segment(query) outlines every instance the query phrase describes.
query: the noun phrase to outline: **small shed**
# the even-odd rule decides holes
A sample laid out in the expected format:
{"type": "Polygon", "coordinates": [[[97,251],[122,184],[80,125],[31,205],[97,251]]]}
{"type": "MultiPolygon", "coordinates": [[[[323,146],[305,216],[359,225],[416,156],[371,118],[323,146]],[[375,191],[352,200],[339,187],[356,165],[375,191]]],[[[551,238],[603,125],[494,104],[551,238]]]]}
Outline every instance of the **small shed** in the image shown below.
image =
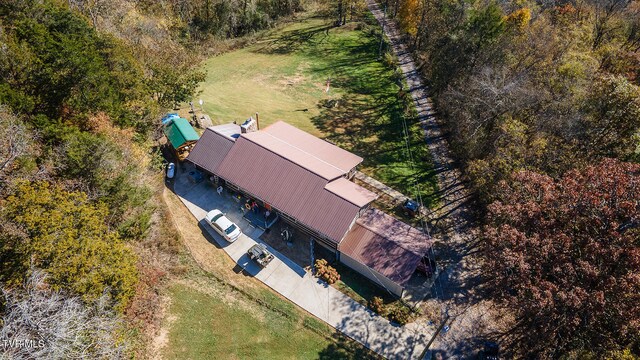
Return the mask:
{"type": "Polygon", "coordinates": [[[163,131],[169,142],[173,148],[180,162],[188,156],[190,151],[198,140],[199,136],[187,120],[183,118],[171,118],[164,126],[163,131]]]}

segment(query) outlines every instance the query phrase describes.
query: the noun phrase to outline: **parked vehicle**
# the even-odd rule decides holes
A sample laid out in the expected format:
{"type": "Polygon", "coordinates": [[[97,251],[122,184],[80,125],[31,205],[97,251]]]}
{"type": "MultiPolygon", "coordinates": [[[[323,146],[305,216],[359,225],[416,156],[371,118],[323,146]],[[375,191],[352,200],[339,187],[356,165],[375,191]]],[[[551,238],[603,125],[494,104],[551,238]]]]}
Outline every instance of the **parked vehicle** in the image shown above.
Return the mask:
{"type": "Polygon", "coordinates": [[[413,217],[417,214],[419,209],[419,205],[417,202],[410,199],[408,199],[403,203],[402,208],[402,210],[404,215],[413,217]]]}
{"type": "Polygon", "coordinates": [[[274,257],[267,249],[265,245],[261,244],[256,244],[250,248],[247,253],[251,259],[255,261],[263,268],[267,266],[273,259],[274,257]]]}
{"type": "Polygon", "coordinates": [[[173,163],[169,163],[167,166],[166,170],[166,174],[167,178],[172,179],[174,178],[175,174],[175,164],[173,163]]]}
{"type": "Polygon", "coordinates": [[[206,216],[205,220],[209,225],[225,239],[230,242],[235,242],[242,233],[239,227],[231,221],[218,209],[211,210],[206,216]]]}

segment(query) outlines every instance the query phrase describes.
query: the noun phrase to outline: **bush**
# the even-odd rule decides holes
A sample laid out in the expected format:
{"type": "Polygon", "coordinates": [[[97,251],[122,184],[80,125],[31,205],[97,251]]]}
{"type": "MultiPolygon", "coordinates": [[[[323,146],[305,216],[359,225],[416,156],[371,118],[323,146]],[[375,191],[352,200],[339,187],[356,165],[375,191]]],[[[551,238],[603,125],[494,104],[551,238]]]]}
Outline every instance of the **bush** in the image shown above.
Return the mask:
{"type": "Polygon", "coordinates": [[[401,325],[404,325],[410,322],[413,318],[411,310],[407,307],[401,304],[398,304],[390,308],[388,314],[388,319],[401,325]]]}
{"type": "Polygon", "coordinates": [[[333,284],[340,279],[340,275],[338,274],[337,270],[329,265],[326,260],[322,259],[317,259],[315,264],[316,276],[320,278],[329,284],[333,284]]]}
{"type": "Polygon", "coordinates": [[[375,296],[369,301],[368,306],[371,310],[378,314],[382,316],[386,315],[387,310],[384,303],[382,298],[375,296]]]}
{"type": "Polygon", "coordinates": [[[391,69],[395,69],[397,65],[397,62],[393,54],[389,52],[386,52],[383,59],[385,66],[391,69]]]}

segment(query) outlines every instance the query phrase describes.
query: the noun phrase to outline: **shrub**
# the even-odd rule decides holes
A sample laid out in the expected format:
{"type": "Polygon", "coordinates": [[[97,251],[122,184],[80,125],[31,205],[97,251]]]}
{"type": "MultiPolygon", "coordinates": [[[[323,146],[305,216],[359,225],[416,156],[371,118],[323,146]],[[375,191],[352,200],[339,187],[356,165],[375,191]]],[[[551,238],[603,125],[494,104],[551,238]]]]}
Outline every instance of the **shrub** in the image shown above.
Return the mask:
{"type": "Polygon", "coordinates": [[[316,276],[320,278],[329,284],[333,284],[340,279],[340,275],[338,273],[336,269],[329,265],[326,260],[322,259],[318,259],[315,264],[316,276]]]}
{"type": "Polygon", "coordinates": [[[386,315],[387,310],[384,303],[382,298],[375,296],[369,301],[368,306],[371,310],[378,314],[382,316],[386,315]]]}
{"type": "Polygon", "coordinates": [[[397,68],[396,67],[397,63],[395,58],[393,54],[389,52],[386,52],[383,59],[385,66],[391,69],[397,68]]]}
{"type": "Polygon", "coordinates": [[[388,314],[388,319],[401,325],[404,325],[408,323],[412,320],[412,314],[411,310],[407,307],[401,304],[398,304],[390,308],[388,314]]]}

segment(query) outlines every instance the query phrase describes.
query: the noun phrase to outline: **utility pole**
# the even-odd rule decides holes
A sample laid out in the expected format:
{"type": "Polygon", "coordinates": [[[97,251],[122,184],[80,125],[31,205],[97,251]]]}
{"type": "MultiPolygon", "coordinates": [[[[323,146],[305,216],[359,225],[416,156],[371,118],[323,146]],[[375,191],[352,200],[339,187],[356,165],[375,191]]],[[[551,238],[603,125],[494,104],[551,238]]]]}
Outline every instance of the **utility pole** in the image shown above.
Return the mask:
{"type": "Polygon", "coordinates": [[[450,317],[448,313],[449,312],[447,312],[445,317],[432,337],[419,357],[419,359],[423,359],[426,353],[427,352],[437,336],[441,331],[444,327],[446,323],[449,319],[450,317]]]}
{"type": "Polygon", "coordinates": [[[382,49],[383,45],[384,33],[386,23],[387,19],[386,21],[387,6],[385,5],[384,9],[384,13],[383,17],[381,35],[380,39],[379,52],[379,56],[381,59],[382,55],[382,49]]]}

